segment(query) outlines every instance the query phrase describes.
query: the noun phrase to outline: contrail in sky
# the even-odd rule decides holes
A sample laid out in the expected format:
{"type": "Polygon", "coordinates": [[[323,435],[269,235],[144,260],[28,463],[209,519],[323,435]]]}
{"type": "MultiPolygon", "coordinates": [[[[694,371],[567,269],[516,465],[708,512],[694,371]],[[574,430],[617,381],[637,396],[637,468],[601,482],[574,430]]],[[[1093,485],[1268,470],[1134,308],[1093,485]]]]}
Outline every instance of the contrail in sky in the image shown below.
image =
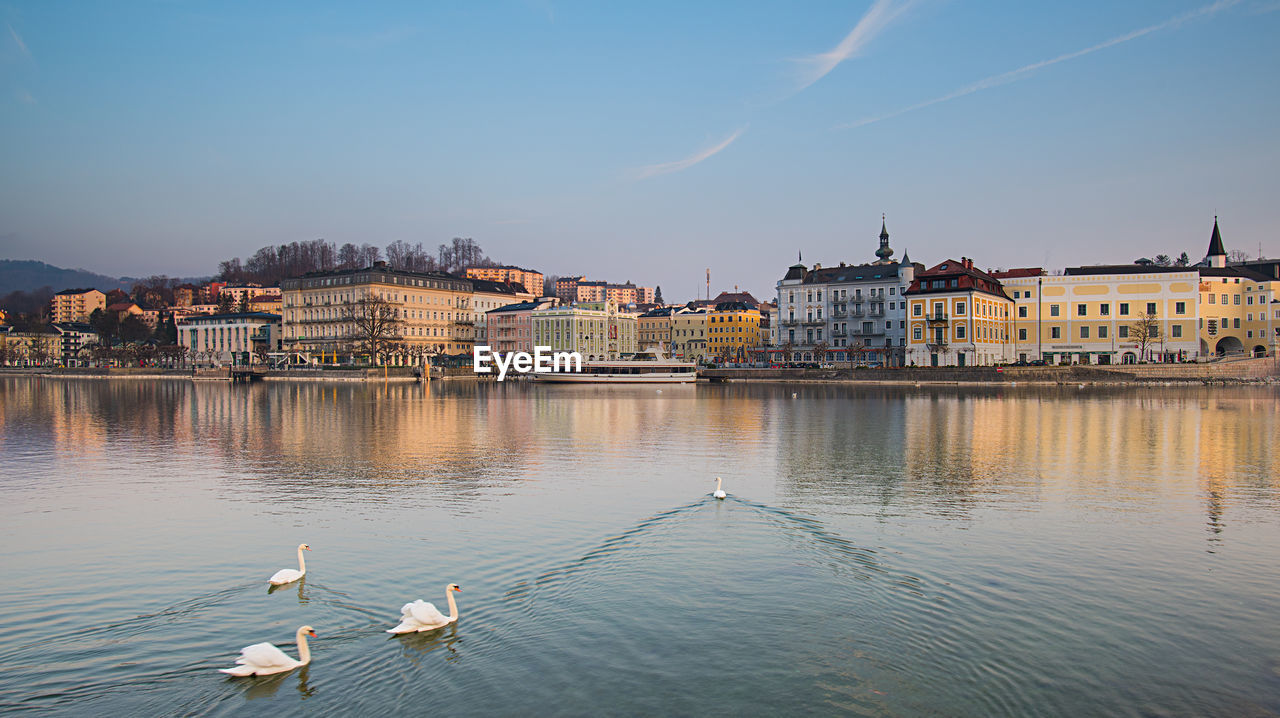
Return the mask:
{"type": "Polygon", "coordinates": [[[916,0],[876,0],[846,37],[831,51],[814,55],[800,60],[813,66],[811,70],[802,81],[797,91],[805,89],[825,76],[846,60],[856,55],[894,20],[913,4],[916,0]]]}
{"type": "Polygon", "coordinates": [[[726,139],[711,147],[702,150],[684,159],[666,163],[644,166],[634,171],[634,178],[638,180],[680,171],[696,165],[720,152],[726,148],[745,132],[745,128],[736,131],[726,139]]]}
{"type": "Polygon", "coordinates": [[[1173,27],[1194,19],[1214,14],[1238,4],[1241,0],[1219,0],[1219,1],[1192,11],[1179,15],[1157,24],[1142,28],[1089,47],[1025,66],[1011,71],[989,77],[942,96],[885,114],[838,126],[842,128],[857,128],[899,116],[917,110],[972,94],[987,89],[1021,80],[1043,68],[1080,57],[1124,43],[1155,32],[1173,27]]]}

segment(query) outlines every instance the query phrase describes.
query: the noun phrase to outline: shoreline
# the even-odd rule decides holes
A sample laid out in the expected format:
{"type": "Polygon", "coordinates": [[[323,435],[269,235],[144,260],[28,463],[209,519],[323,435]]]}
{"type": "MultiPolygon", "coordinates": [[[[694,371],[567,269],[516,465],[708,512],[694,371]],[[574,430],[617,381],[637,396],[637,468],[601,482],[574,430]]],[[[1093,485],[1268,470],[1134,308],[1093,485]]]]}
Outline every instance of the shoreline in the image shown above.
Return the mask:
{"type": "MultiPolygon", "coordinates": [[[[927,368],[883,370],[784,370],[788,375],[779,375],[782,371],[753,369],[709,370],[695,382],[705,384],[735,384],[920,386],[1082,386],[1104,387],[1179,386],[1264,386],[1280,384],[1280,376],[1268,374],[1250,376],[1213,374],[1175,376],[1162,373],[1142,377],[1120,372],[1091,370],[1082,367],[1040,368],[1030,371],[996,370],[990,367],[973,367],[968,376],[958,376],[954,370],[927,368]],[[911,376],[864,375],[870,371],[893,373],[910,372],[911,376]],[[946,376],[929,376],[935,372],[946,376]]],[[[225,372],[182,370],[91,369],[69,370],[22,368],[0,368],[0,377],[10,376],[78,380],[171,380],[237,383],[242,381],[225,372]]],[[[258,374],[252,380],[269,382],[364,383],[426,383],[422,378],[404,371],[384,375],[381,370],[362,370],[336,375],[325,370],[292,371],[258,374]]],[[[487,378],[468,373],[433,377],[431,381],[483,381],[487,378]]]]}

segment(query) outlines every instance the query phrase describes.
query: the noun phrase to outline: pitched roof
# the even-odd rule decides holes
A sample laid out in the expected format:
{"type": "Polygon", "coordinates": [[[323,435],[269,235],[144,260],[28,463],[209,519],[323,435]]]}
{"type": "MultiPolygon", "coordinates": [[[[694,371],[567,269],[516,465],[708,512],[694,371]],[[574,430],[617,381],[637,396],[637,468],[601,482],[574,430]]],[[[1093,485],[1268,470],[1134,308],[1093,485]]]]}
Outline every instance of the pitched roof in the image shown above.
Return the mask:
{"type": "Polygon", "coordinates": [[[1206,257],[1218,256],[1225,256],[1226,252],[1220,234],[1217,217],[1215,216],[1214,224],[1206,257]]]}

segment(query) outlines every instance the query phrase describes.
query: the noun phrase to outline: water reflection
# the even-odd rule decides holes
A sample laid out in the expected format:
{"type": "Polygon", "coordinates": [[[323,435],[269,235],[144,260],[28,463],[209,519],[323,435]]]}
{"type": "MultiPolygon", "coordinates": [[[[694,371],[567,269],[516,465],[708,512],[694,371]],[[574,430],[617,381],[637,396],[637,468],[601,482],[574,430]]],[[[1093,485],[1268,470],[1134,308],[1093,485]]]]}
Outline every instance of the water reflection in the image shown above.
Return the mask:
{"type": "Polygon", "coordinates": [[[295,687],[302,701],[315,695],[316,690],[309,683],[311,665],[309,664],[293,671],[266,676],[257,676],[246,679],[229,678],[228,682],[244,683],[243,690],[245,699],[250,701],[274,698],[280,687],[287,683],[295,687]]]}

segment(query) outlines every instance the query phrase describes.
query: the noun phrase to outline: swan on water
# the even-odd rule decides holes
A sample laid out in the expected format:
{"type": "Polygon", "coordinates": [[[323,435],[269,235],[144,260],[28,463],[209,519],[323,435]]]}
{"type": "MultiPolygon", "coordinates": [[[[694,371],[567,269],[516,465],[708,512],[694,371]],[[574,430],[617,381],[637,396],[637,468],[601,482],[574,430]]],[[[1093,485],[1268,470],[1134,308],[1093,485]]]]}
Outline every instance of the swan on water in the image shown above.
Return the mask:
{"type": "Polygon", "coordinates": [[[726,492],[721,488],[722,484],[722,479],[719,477],[716,478],[717,487],[712,496],[717,499],[725,499],[727,496],[726,492]]]}
{"type": "Polygon", "coordinates": [[[284,672],[309,664],[311,660],[310,652],[306,636],[318,637],[311,626],[301,626],[296,633],[296,640],[300,659],[295,660],[273,644],[264,642],[247,646],[241,650],[241,656],[236,662],[239,666],[217,670],[233,676],[268,675],[284,672]]]}
{"type": "Polygon", "coordinates": [[[282,569],[278,571],[270,577],[269,583],[273,585],[282,585],[294,582],[300,579],[305,575],[306,571],[303,551],[309,551],[312,549],[305,543],[298,546],[297,554],[299,567],[298,569],[282,569]]]}
{"type": "Polygon", "coordinates": [[[446,588],[446,597],[450,612],[448,616],[444,615],[431,603],[419,599],[402,607],[401,623],[392,629],[387,629],[388,633],[399,634],[428,631],[456,622],[458,618],[458,610],[453,593],[462,591],[459,585],[451,583],[446,588]]]}

